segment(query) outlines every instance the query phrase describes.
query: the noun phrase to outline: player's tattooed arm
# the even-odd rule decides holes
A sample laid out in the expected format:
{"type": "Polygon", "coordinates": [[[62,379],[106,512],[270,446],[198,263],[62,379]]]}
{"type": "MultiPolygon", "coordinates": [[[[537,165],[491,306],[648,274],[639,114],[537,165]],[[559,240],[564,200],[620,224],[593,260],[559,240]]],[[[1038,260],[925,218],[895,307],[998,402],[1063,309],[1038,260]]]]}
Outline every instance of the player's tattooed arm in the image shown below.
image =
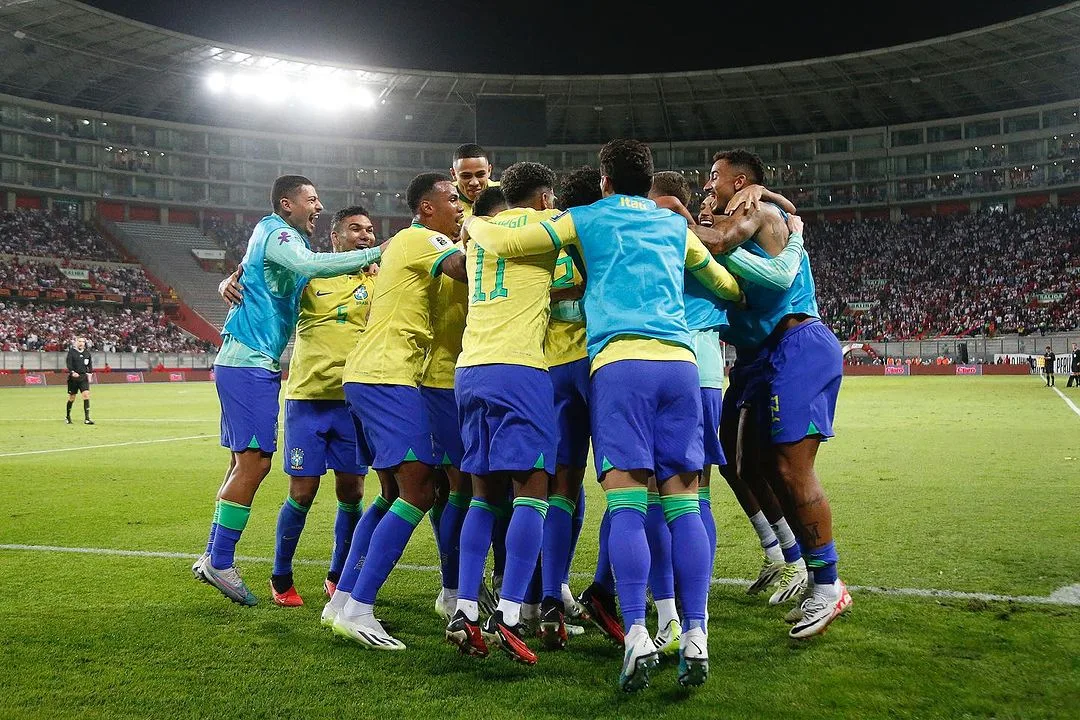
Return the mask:
{"type": "Polygon", "coordinates": [[[743,205],[731,215],[714,215],[714,225],[710,227],[691,224],[690,228],[714,256],[729,253],[743,243],[750,239],[759,229],[762,223],[762,213],[760,209],[750,209],[743,205]]]}

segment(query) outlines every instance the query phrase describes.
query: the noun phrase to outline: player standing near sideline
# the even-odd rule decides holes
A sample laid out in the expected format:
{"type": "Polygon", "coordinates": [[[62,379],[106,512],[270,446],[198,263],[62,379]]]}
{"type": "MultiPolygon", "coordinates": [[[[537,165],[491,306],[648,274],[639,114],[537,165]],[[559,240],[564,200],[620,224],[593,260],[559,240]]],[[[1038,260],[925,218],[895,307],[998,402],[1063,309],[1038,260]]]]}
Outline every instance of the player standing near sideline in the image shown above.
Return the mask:
{"type": "Polygon", "coordinates": [[[192,572],[234,602],[254,606],[257,602],[234,566],[235,547],[247,523],[256,491],[269,471],[277,443],[278,400],[281,380],[280,357],[295,329],[301,295],[311,277],[331,277],[356,271],[380,259],[382,247],[335,253],[313,253],[308,242],[322,207],[312,182],[303,176],[287,175],[275,179],[270,198],[274,212],[261,220],[254,228],[241,264],[245,287],[244,302],[229,309],[222,332],[223,342],[214,362],[215,382],[221,404],[221,444],[231,450],[230,468],[217,494],[213,520],[205,553],[192,567],[192,572]]]}
{"type": "MultiPolygon", "coordinates": [[[[851,605],[851,597],[837,573],[837,554],[833,540],[831,509],[813,466],[820,443],[833,436],[832,425],[842,374],[842,353],[835,335],[820,321],[809,259],[804,255],[793,283],[784,291],[747,284],[748,309],[729,312],[729,338],[745,358],[755,351],[754,359],[742,368],[744,388],[734,400],[750,409],[752,417],[743,412],[740,424],[762,448],[764,470],[788,517],[796,521],[802,556],[812,574],[796,608],[785,618],[794,623],[788,635],[799,638],[820,634],[851,605]]],[[[778,256],[787,228],[782,211],[753,203],[737,207],[730,216],[716,216],[713,228],[693,227],[712,253],[723,254],[740,245],[762,258],[778,256]]],[[[715,193],[718,206],[725,207],[741,188],[763,182],[763,163],[755,154],[742,150],[716,153],[705,190],[715,193]]],[[[734,367],[727,399],[731,399],[735,376],[734,367]]]]}
{"type": "MultiPolygon", "coordinates": [[[[545,520],[548,510],[548,488],[555,469],[556,442],[553,394],[543,347],[549,319],[550,290],[557,253],[556,249],[526,258],[504,258],[475,243],[468,246],[466,263],[469,279],[469,311],[455,383],[465,454],[462,469],[474,477],[474,494],[461,533],[461,559],[457,610],[445,633],[448,640],[467,654],[486,656],[491,642],[520,663],[535,665],[537,656],[525,643],[521,626],[521,610],[545,537],[545,520]],[[498,505],[505,499],[512,484],[514,499],[506,540],[506,566],[497,609],[480,629],[476,591],[482,579],[498,505]]],[[[509,208],[490,220],[500,226],[517,228],[553,217],[555,175],[548,167],[532,162],[520,162],[506,169],[501,187],[509,208]]],[[[544,565],[546,591],[548,573],[553,574],[556,588],[562,583],[564,560],[544,565]]],[[[560,616],[561,643],[567,637],[560,616]]]]}
{"type": "Polygon", "coordinates": [[[85,337],[77,337],[75,341],[74,347],[69,348],[66,359],[66,367],[68,372],[67,387],[66,424],[72,424],[71,416],[71,410],[77,395],[81,394],[83,399],[84,419],[84,424],[89,425],[95,424],[90,417],[90,397],[89,382],[93,369],[91,353],[87,348],[87,341],[85,337]]]}
{"type": "Polygon", "coordinates": [[[1055,369],[1056,355],[1052,350],[1051,346],[1047,344],[1043,357],[1043,365],[1046,383],[1047,388],[1055,386],[1055,369]]]}
{"type": "Polygon", "coordinates": [[[1067,387],[1073,386],[1074,381],[1077,387],[1080,387],[1080,348],[1077,343],[1073,343],[1072,346],[1070,376],[1067,383],[1067,387]]]}
{"type": "Polygon", "coordinates": [[[414,216],[413,225],[395,234],[381,263],[366,331],[347,359],[343,379],[346,398],[356,424],[359,454],[384,477],[393,477],[398,495],[374,528],[366,547],[352,567],[360,569],[350,596],[338,591],[324,610],[324,622],[329,622],[336,634],[376,650],[404,650],[406,645],[389,635],[374,615],[375,597],[401,555],[414,530],[434,502],[433,469],[439,463],[433,452],[430,420],[419,388],[425,357],[432,340],[431,310],[443,274],[465,283],[464,254],[454,243],[462,216],[458,195],[449,176],[438,173],[423,173],[412,179],[407,190],[407,201],[414,216]]]}
{"type": "Polygon", "coordinates": [[[703,628],[709,575],[707,540],[701,519],[696,485],[703,461],[700,396],[683,303],[683,271],[688,268],[707,286],[730,300],[742,296],[733,277],[716,262],[686,226],[686,221],[646,199],[653,171],[651,151],[644,142],[613,139],[600,152],[603,201],[570,210],[550,221],[513,228],[499,227],[471,217],[465,227],[479,246],[504,258],[544,254],[563,247],[580,258],[587,277],[584,304],[592,373],[590,399],[595,461],[610,507],[610,551],[625,628],[625,652],[619,683],[623,691],[635,691],[647,687],[649,670],[659,664],[655,647],[645,625],[645,591],[650,561],[645,534],[646,480],[651,473],[659,479],[664,509],[672,531],[676,576],[687,624],[683,631],[679,679],[683,685],[703,684],[708,672],[707,639],[703,628]],[[653,282],[640,282],[644,274],[653,282]]]}

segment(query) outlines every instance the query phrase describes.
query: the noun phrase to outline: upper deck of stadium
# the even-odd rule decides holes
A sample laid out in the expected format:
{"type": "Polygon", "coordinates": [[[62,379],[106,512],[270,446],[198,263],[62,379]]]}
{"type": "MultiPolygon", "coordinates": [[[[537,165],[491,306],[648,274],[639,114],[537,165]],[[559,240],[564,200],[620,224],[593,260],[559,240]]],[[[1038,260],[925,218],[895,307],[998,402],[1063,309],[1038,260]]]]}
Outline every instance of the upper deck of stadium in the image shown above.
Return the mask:
{"type": "Polygon", "coordinates": [[[546,101],[548,143],[593,145],[614,137],[635,137],[651,141],[688,141],[807,134],[930,121],[1075,99],[1080,87],[1080,1],[1006,22],[948,36],[870,51],[784,63],[689,72],[621,75],[517,75],[433,72],[327,63],[205,40],[137,22],[70,0],[0,0],[0,93],[99,111],[203,125],[223,125],[269,131],[286,128],[284,114],[235,103],[216,102],[207,92],[206,80],[213,72],[314,77],[327,88],[338,82],[369,91],[376,107],[359,122],[334,133],[367,139],[456,143],[472,135],[476,97],[483,95],[543,95],[546,101]]]}

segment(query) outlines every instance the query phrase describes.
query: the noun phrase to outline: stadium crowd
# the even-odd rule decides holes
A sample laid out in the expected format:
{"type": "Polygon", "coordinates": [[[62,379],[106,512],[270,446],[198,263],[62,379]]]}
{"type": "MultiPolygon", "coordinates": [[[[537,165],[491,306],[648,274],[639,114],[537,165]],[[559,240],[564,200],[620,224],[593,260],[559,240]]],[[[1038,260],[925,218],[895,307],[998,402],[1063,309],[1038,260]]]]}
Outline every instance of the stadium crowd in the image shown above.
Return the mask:
{"type": "Polygon", "coordinates": [[[170,322],[163,313],[150,310],[112,309],[83,306],[70,306],[26,303],[0,302],[0,351],[63,351],[70,345],[72,337],[83,335],[91,340],[93,349],[109,352],[204,352],[214,350],[213,345],[189,336],[170,322]]]}
{"type": "Polygon", "coordinates": [[[64,289],[123,295],[158,295],[159,291],[150,281],[141,267],[133,266],[108,268],[100,267],[88,267],[88,279],[84,280],[69,277],[63,273],[60,266],[49,262],[17,259],[0,265],[0,287],[17,291],[21,289],[64,289]]]}
{"type": "Polygon", "coordinates": [[[841,339],[890,340],[948,335],[986,335],[1062,331],[1080,328],[1080,208],[1074,207],[929,218],[906,218],[895,224],[881,219],[813,224],[807,231],[807,250],[812,258],[821,314],[841,339]],[[1041,303],[1038,296],[1063,292],[1064,298],[1041,303]],[[848,303],[872,304],[865,310],[849,308],[848,303]]]}
{"type": "Polygon", "coordinates": [[[113,262],[123,262],[119,251],[90,226],[70,215],[23,209],[11,211],[0,211],[0,254],[11,254],[41,257],[84,259],[113,262]]]}

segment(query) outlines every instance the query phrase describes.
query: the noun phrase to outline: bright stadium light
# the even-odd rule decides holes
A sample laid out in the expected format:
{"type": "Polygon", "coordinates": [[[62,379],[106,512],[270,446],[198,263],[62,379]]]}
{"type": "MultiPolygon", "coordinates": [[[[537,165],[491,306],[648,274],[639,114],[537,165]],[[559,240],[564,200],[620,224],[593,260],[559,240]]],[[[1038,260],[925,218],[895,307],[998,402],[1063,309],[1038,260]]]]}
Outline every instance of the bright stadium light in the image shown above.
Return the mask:
{"type": "Polygon", "coordinates": [[[358,88],[355,93],[353,98],[356,105],[362,108],[369,109],[375,107],[376,103],[376,97],[371,91],[366,88],[358,88]]]}
{"type": "Polygon", "coordinates": [[[210,91],[217,94],[222,92],[226,89],[228,84],[225,75],[220,72],[214,72],[209,75],[207,79],[207,85],[210,91]]]}

